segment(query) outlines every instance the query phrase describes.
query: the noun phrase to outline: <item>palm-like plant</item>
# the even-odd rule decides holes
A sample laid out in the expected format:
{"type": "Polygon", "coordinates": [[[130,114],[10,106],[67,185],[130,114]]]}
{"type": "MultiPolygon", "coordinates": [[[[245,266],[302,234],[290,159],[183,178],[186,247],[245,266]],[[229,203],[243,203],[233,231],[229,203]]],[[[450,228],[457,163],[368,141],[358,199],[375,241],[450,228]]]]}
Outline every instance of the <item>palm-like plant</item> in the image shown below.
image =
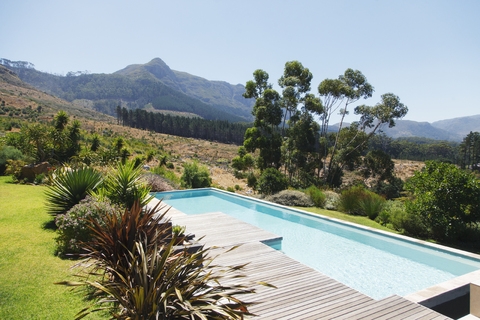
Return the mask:
{"type": "Polygon", "coordinates": [[[46,194],[48,205],[48,210],[50,214],[55,215],[62,214],[66,212],[83,199],[90,193],[96,191],[102,181],[102,175],[93,169],[86,167],[80,167],[75,169],[66,168],[61,170],[57,170],[52,181],[52,185],[48,187],[46,194]]]}
{"type": "Polygon", "coordinates": [[[148,203],[155,196],[149,195],[150,189],[141,179],[142,169],[141,167],[134,168],[134,162],[128,162],[124,164],[118,162],[116,170],[112,170],[105,179],[101,190],[99,190],[99,195],[108,197],[112,202],[123,205],[127,208],[131,208],[138,199],[138,201],[142,207],[148,203]]]}
{"type": "Polygon", "coordinates": [[[104,309],[110,309],[114,318],[119,319],[241,319],[245,315],[252,315],[246,310],[250,304],[240,300],[238,296],[255,292],[244,284],[224,285],[220,283],[241,276],[236,272],[244,266],[222,268],[211,263],[213,259],[207,258],[210,249],[202,249],[194,253],[189,253],[187,249],[178,252],[174,245],[177,236],[169,237],[172,228],[165,227],[163,215],[156,215],[157,207],[141,214],[142,210],[138,204],[117,219],[114,215],[105,214],[105,225],[92,221],[95,240],[88,244],[83,244],[86,251],[85,260],[76,266],[87,264],[91,267],[87,277],[81,282],[62,282],[58,284],[73,286],[86,286],[94,289],[93,297],[98,299],[93,305],[82,310],[76,315],[79,320],[92,312],[104,309]],[[102,307],[89,311],[94,305],[104,305],[102,307]]]}

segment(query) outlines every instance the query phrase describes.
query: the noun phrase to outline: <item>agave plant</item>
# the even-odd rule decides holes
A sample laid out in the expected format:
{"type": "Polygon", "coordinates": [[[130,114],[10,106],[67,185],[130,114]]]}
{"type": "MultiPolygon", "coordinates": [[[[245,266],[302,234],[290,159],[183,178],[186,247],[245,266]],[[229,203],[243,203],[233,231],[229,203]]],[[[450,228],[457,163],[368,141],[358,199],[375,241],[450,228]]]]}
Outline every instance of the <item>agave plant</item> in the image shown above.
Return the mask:
{"type": "Polygon", "coordinates": [[[374,193],[370,192],[369,192],[366,197],[365,197],[359,201],[359,206],[361,211],[372,220],[376,220],[375,219],[380,213],[381,212],[386,201],[384,198],[374,193]]]}
{"type": "Polygon", "coordinates": [[[98,192],[99,196],[109,198],[112,202],[123,205],[127,208],[131,208],[137,200],[143,208],[154,196],[149,194],[150,188],[141,179],[142,171],[141,167],[134,168],[135,162],[128,162],[124,164],[118,162],[116,169],[111,170],[110,174],[104,179],[103,186],[98,192]]]}
{"type": "Polygon", "coordinates": [[[48,187],[46,194],[48,205],[48,212],[53,215],[63,214],[77,204],[90,193],[96,191],[102,181],[102,175],[93,169],[91,168],[83,166],[75,169],[66,168],[56,171],[52,179],[52,185],[48,187]]]}
{"type": "Polygon", "coordinates": [[[83,248],[89,252],[84,256],[85,260],[76,265],[87,265],[89,272],[82,282],[70,282],[66,281],[57,283],[70,286],[86,286],[94,289],[93,297],[97,299],[94,304],[80,311],[77,315],[78,320],[93,312],[108,308],[115,319],[243,319],[243,315],[253,315],[246,310],[252,303],[246,303],[239,299],[240,295],[255,293],[247,284],[221,285],[241,276],[237,273],[244,265],[225,268],[212,264],[213,258],[206,258],[209,254],[209,249],[201,248],[198,252],[190,253],[187,248],[179,252],[174,246],[177,236],[165,237],[172,231],[158,226],[165,226],[163,215],[156,215],[156,208],[149,210],[140,218],[141,207],[138,204],[118,220],[113,216],[106,215],[106,227],[94,222],[95,240],[83,248]],[[97,307],[90,311],[93,306],[97,307]]]}

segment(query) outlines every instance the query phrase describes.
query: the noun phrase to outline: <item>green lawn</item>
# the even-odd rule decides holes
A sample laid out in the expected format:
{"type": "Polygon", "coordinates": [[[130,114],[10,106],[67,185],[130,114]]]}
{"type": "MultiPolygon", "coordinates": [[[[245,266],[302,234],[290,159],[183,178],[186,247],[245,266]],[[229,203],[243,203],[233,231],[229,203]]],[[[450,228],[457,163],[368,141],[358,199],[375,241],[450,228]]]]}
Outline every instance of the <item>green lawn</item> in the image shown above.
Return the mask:
{"type": "MultiPolygon", "coordinates": [[[[47,227],[53,218],[45,211],[45,198],[44,193],[45,187],[25,185],[10,184],[11,178],[2,176],[0,180],[0,319],[73,319],[75,314],[88,305],[78,293],[72,292],[64,286],[54,285],[55,282],[74,279],[73,274],[75,270],[69,270],[75,262],[68,260],[60,259],[54,255],[55,241],[55,232],[47,227]]],[[[97,314],[86,319],[97,319],[101,316],[97,314]]]]}
{"type": "Polygon", "coordinates": [[[315,207],[294,207],[294,208],[325,216],[342,220],[377,229],[394,233],[399,233],[382,225],[364,216],[350,215],[345,213],[323,209],[315,207]]]}

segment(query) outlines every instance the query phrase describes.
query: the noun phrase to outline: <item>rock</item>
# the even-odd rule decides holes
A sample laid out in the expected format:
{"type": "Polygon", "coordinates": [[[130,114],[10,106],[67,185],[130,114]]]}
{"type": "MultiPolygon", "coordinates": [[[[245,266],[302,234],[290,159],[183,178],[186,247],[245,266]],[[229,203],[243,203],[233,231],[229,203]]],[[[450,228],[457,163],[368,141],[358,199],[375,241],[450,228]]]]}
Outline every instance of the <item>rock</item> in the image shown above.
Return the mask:
{"type": "Polygon", "coordinates": [[[42,162],[40,163],[27,165],[23,167],[22,168],[22,177],[25,178],[30,179],[34,179],[36,175],[42,174],[43,173],[47,174],[50,168],[52,170],[52,166],[47,162],[42,162]]]}

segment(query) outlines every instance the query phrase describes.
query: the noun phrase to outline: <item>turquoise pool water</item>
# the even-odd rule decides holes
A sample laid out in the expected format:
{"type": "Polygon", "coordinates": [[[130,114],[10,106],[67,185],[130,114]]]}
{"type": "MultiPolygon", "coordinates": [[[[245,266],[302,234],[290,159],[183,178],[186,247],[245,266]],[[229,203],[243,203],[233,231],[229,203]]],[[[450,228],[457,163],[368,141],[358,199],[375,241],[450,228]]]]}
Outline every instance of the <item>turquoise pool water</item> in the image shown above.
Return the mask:
{"type": "Polygon", "coordinates": [[[480,269],[480,261],[472,258],[437,249],[340,223],[255,200],[216,190],[196,190],[158,193],[157,197],[173,207],[187,214],[196,214],[219,211],[283,237],[281,249],[287,255],[375,299],[379,299],[395,294],[403,296],[467,273],[480,269]]]}

